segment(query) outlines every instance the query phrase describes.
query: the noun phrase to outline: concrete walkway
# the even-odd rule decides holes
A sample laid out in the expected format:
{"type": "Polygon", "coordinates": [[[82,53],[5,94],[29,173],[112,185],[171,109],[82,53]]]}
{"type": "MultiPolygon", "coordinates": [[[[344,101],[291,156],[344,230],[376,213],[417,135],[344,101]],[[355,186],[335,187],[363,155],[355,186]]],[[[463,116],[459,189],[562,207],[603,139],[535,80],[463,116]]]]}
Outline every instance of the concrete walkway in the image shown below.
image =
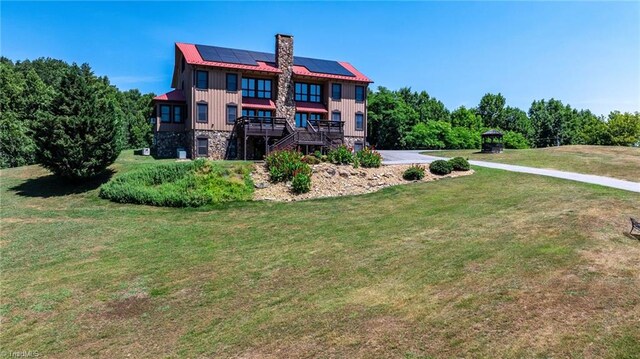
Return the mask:
{"type": "MultiPolygon", "coordinates": [[[[617,179],[609,177],[576,173],[549,169],[536,168],[483,161],[477,161],[471,160],[470,164],[477,166],[504,170],[508,171],[526,173],[559,178],[598,185],[640,193],[640,183],[617,179]]],[[[383,164],[400,164],[429,163],[436,160],[449,158],[424,155],[420,154],[422,152],[430,152],[422,150],[379,150],[383,158],[383,164]]]]}

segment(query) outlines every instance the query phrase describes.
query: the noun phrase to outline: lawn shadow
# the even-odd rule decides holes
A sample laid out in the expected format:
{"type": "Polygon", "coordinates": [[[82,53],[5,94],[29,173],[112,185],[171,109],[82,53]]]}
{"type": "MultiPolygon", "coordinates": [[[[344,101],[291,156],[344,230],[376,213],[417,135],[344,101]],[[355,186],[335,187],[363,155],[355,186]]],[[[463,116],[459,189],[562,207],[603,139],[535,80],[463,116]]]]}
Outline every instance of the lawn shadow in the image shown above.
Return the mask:
{"type": "Polygon", "coordinates": [[[107,170],[85,182],[76,183],[56,176],[52,174],[29,179],[20,184],[10,188],[10,190],[15,191],[17,195],[27,197],[39,197],[44,198],[64,196],[72,194],[78,194],[93,190],[97,188],[108,181],[115,172],[108,168],[107,170]]]}
{"type": "Polygon", "coordinates": [[[636,233],[633,233],[627,232],[626,231],[622,233],[627,237],[631,239],[640,240],[640,234],[636,233]]]}

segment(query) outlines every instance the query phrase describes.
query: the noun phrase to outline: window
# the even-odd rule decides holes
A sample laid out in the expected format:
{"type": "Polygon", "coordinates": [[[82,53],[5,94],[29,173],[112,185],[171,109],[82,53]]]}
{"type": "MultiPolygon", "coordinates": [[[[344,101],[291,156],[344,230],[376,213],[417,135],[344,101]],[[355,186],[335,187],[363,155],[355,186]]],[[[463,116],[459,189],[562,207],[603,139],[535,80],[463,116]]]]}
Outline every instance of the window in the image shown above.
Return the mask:
{"type": "Polygon", "coordinates": [[[208,105],[205,103],[198,103],[197,106],[197,122],[208,122],[208,105]]]}
{"type": "Polygon", "coordinates": [[[340,122],[341,120],[341,113],[336,111],[332,113],[332,116],[331,120],[335,122],[340,122]]]}
{"type": "Polygon", "coordinates": [[[259,110],[257,111],[253,109],[243,109],[242,112],[242,116],[256,117],[272,117],[272,111],[270,110],[259,110]]]}
{"type": "Polygon", "coordinates": [[[259,98],[266,98],[270,99],[272,96],[272,80],[267,79],[242,78],[242,97],[259,98]]]}
{"type": "Polygon", "coordinates": [[[199,89],[208,89],[208,73],[207,71],[197,70],[196,73],[196,88],[199,89]]]}
{"type": "Polygon", "coordinates": [[[295,83],[295,101],[306,102],[317,102],[317,103],[321,102],[322,94],[322,89],[321,85],[315,84],[295,83]]]}
{"type": "Polygon", "coordinates": [[[173,109],[173,122],[177,123],[181,123],[184,121],[183,114],[183,107],[181,106],[174,106],[173,109]]]}
{"type": "Polygon", "coordinates": [[[362,131],[364,128],[364,117],[362,113],[356,113],[355,116],[355,129],[359,131],[362,131]]]}
{"type": "Polygon", "coordinates": [[[171,121],[171,106],[169,105],[160,105],[160,114],[161,122],[164,123],[170,123],[171,121]]]}
{"type": "Polygon", "coordinates": [[[307,123],[307,122],[312,124],[312,125],[316,126],[318,125],[318,121],[322,119],[321,114],[313,113],[296,113],[295,117],[296,127],[306,127],[307,123]]]}
{"type": "Polygon", "coordinates": [[[204,157],[208,157],[208,139],[206,138],[198,138],[197,141],[197,156],[204,157]]]}
{"type": "Polygon", "coordinates": [[[227,123],[230,124],[234,124],[237,118],[237,105],[227,105],[227,123]]]}
{"type": "Polygon", "coordinates": [[[332,99],[335,100],[340,100],[342,96],[342,85],[340,84],[335,83],[333,84],[332,85],[332,99]]]}
{"type": "Polygon", "coordinates": [[[186,67],[185,59],[183,56],[181,59],[181,72],[185,72],[184,71],[186,67]]]}
{"type": "Polygon", "coordinates": [[[365,96],[364,87],[362,86],[355,86],[355,100],[359,102],[364,102],[365,96]]]}
{"type": "Polygon", "coordinates": [[[229,91],[237,91],[237,74],[232,73],[228,73],[227,75],[226,73],[226,90],[229,91]]]}
{"type": "Polygon", "coordinates": [[[362,151],[364,147],[362,142],[355,142],[354,145],[354,151],[357,152],[362,151]]]}
{"type": "Polygon", "coordinates": [[[295,116],[295,121],[296,127],[306,127],[307,125],[308,114],[306,113],[296,113],[295,116]]]}

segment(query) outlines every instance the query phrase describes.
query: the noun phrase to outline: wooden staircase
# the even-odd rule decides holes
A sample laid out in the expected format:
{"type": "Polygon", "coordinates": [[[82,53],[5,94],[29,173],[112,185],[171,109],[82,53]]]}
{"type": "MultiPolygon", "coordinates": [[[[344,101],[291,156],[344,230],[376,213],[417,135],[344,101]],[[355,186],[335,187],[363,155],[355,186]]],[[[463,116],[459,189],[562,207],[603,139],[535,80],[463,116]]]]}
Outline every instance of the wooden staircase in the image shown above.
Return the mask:
{"type": "Polygon", "coordinates": [[[301,145],[321,146],[330,149],[334,148],[343,143],[342,126],[340,126],[339,136],[335,131],[332,136],[330,132],[318,128],[319,121],[318,120],[315,127],[311,121],[307,121],[307,127],[296,127],[288,120],[286,128],[288,132],[285,136],[269,147],[269,152],[280,150],[291,149],[301,145]]]}

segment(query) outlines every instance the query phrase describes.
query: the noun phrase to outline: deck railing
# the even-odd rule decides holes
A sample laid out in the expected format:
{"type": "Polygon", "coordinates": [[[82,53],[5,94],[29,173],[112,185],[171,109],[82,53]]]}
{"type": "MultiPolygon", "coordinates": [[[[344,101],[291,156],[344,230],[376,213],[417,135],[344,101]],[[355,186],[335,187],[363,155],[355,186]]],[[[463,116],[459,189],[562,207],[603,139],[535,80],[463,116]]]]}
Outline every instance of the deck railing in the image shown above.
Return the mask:
{"type": "Polygon", "coordinates": [[[275,117],[253,116],[241,116],[236,121],[236,125],[241,126],[246,128],[248,127],[254,130],[262,131],[263,130],[270,130],[283,129],[287,124],[286,118],[282,117],[275,117]]]}
{"type": "Polygon", "coordinates": [[[318,131],[327,132],[340,133],[344,132],[344,121],[319,120],[307,120],[308,123],[314,126],[314,130],[318,131]]]}

